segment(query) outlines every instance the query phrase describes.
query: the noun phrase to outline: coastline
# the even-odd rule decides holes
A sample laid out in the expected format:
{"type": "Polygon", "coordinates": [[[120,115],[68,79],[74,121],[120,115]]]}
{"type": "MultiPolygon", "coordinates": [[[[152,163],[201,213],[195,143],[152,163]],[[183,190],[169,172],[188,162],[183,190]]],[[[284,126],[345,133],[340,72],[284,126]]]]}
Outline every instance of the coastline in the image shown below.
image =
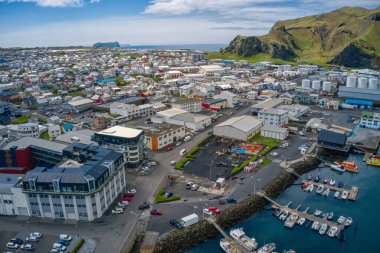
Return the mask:
{"type": "MultiPolygon", "coordinates": [[[[180,252],[194,247],[212,238],[218,234],[218,231],[211,224],[204,220],[192,226],[182,229],[177,229],[162,235],[158,239],[154,252],[157,253],[171,253],[180,252]]],[[[227,229],[237,223],[246,219],[260,211],[267,205],[267,201],[262,197],[257,195],[249,197],[235,205],[229,207],[222,212],[217,218],[217,222],[223,229],[227,229]]],[[[261,189],[265,191],[270,198],[274,199],[295,182],[297,178],[292,174],[285,171],[261,189]]],[[[310,156],[304,160],[296,163],[291,167],[299,174],[305,174],[315,169],[319,165],[320,161],[315,157],[310,156]]]]}

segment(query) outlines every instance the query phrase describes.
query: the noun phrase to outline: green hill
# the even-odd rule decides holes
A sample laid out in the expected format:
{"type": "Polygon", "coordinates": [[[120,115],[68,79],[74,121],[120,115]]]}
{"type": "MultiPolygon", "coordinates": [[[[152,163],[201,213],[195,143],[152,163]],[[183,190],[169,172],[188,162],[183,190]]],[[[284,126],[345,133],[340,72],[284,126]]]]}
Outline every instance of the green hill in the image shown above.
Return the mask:
{"type": "Polygon", "coordinates": [[[375,9],[355,8],[345,7],[328,13],[278,22],[273,26],[268,34],[261,36],[238,36],[233,39],[227,47],[221,50],[219,54],[211,55],[211,58],[219,57],[226,59],[230,58],[247,59],[273,60],[283,62],[326,64],[342,65],[348,67],[380,68],[380,7],[375,9]]]}

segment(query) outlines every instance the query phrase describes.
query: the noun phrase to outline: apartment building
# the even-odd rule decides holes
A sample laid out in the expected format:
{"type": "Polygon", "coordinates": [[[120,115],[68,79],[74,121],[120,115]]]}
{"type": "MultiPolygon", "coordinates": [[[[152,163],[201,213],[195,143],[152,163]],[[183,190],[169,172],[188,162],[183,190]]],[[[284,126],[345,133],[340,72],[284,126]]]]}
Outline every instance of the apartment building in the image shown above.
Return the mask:
{"type": "Polygon", "coordinates": [[[258,112],[258,118],[264,122],[264,124],[274,125],[281,126],[286,125],[288,122],[288,111],[280,109],[272,108],[267,108],[269,109],[264,109],[258,112]]]}
{"type": "Polygon", "coordinates": [[[366,128],[370,128],[378,130],[380,130],[380,113],[365,111],[361,114],[360,126],[366,128]]]}
{"type": "Polygon", "coordinates": [[[166,147],[171,144],[176,142],[181,139],[185,137],[186,132],[185,131],[185,127],[183,126],[171,124],[163,123],[152,129],[145,130],[144,135],[145,133],[145,137],[146,147],[154,151],[156,151],[166,147]]]}
{"type": "Polygon", "coordinates": [[[152,104],[145,104],[139,105],[120,103],[114,103],[110,105],[110,113],[113,114],[120,115],[128,117],[128,120],[137,118],[142,117],[150,116],[154,113],[152,104]]]}
{"type": "Polygon", "coordinates": [[[172,103],[172,108],[175,108],[184,110],[188,112],[197,112],[201,111],[202,107],[201,106],[201,101],[193,99],[183,98],[185,99],[180,99],[172,103]]]}

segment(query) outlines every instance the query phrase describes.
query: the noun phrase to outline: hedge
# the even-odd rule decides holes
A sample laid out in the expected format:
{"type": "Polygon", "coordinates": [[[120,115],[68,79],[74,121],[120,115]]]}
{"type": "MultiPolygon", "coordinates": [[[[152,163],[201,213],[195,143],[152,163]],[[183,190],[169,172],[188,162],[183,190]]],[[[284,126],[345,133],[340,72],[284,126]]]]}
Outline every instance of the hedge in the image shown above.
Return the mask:
{"type": "Polygon", "coordinates": [[[81,238],[72,250],[71,253],[76,253],[83,244],[84,243],[84,239],[81,238]]]}
{"type": "Polygon", "coordinates": [[[184,165],[189,161],[192,160],[194,160],[195,157],[187,157],[187,156],[181,160],[176,164],[175,169],[182,170],[184,165]]]}
{"type": "Polygon", "coordinates": [[[208,142],[208,141],[214,137],[214,136],[215,135],[211,134],[209,135],[199,142],[197,146],[201,146],[208,142]]]}
{"type": "Polygon", "coordinates": [[[244,162],[238,166],[233,169],[232,169],[231,173],[234,174],[240,171],[241,170],[251,162],[255,161],[257,158],[257,156],[253,156],[252,158],[244,162]]]}
{"type": "Polygon", "coordinates": [[[182,198],[178,195],[174,194],[170,197],[165,197],[164,195],[166,191],[165,189],[160,189],[160,190],[155,197],[156,204],[157,203],[169,202],[172,201],[179,200],[182,198]]]}

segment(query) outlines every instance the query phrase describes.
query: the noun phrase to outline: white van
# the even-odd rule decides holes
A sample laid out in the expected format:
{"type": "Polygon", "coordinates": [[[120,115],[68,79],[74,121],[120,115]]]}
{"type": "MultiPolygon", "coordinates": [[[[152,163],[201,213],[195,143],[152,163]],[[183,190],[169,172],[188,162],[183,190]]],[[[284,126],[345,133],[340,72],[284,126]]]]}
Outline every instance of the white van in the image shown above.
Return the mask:
{"type": "Polygon", "coordinates": [[[185,141],[189,141],[191,139],[191,135],[190,137],[189,135],[185,137],[184,140],[185,141]]]}
{"type": "Polygon", "coordinates": [[[187,150],[186,149],[182,149],[179,153],[180,156],[183,156],[187,154],[187,150]]]}

